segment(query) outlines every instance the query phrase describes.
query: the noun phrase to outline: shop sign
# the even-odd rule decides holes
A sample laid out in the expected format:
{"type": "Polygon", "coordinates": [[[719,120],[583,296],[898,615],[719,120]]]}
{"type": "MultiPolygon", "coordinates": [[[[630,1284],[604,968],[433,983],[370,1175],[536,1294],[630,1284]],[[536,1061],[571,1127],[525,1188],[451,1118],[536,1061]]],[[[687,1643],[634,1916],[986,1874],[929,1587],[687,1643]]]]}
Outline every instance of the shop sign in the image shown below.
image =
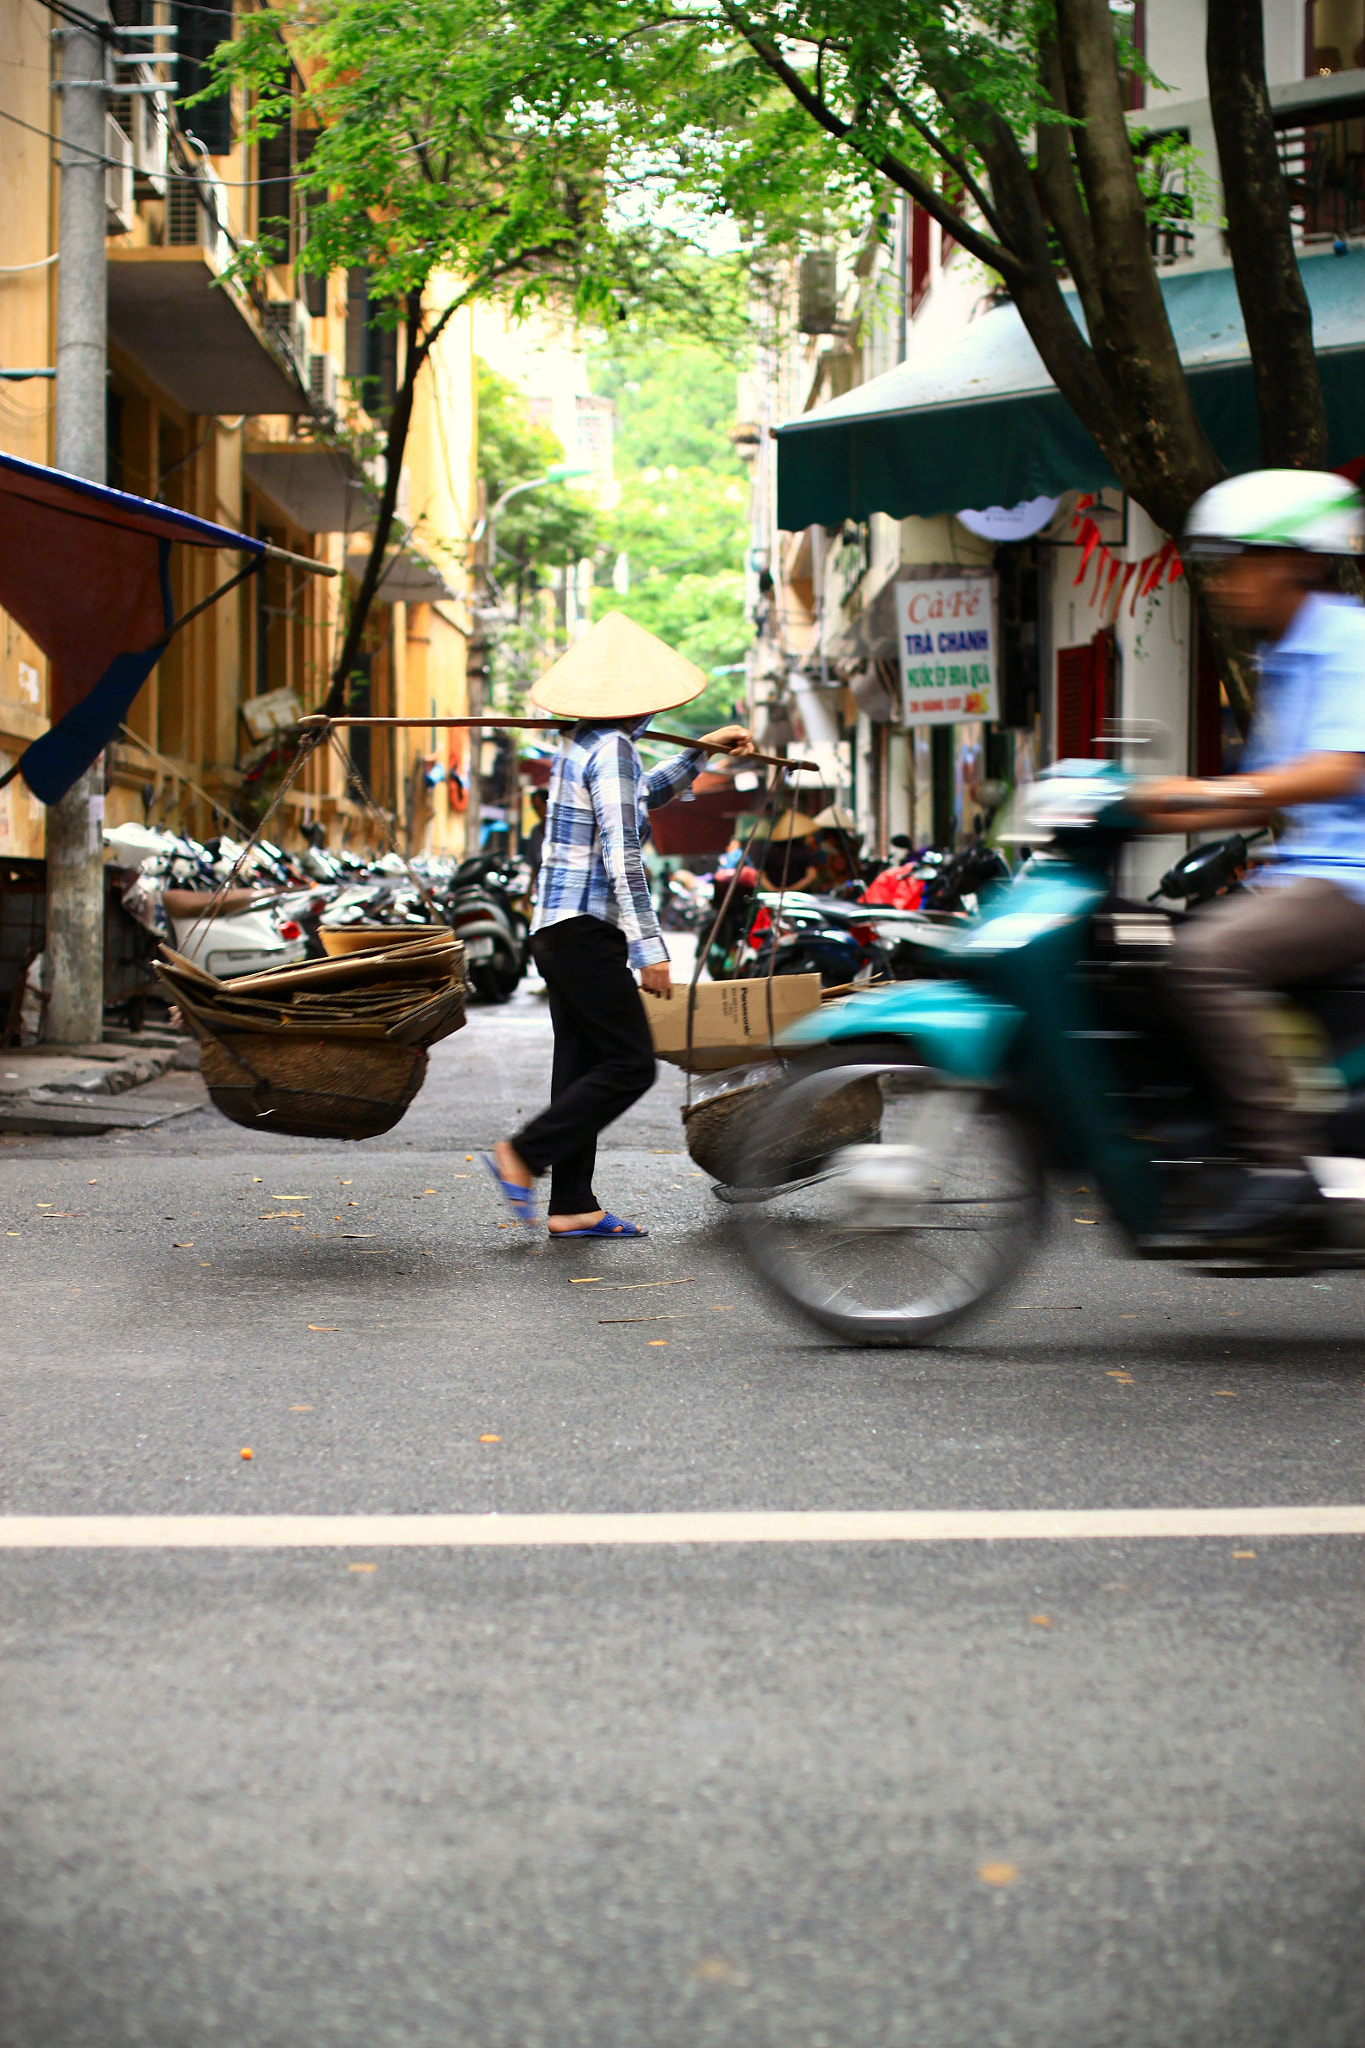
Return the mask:
{"type": "Polygon", "coordinates": [[[897,582],[895,596],[904,724],[908,727],[997,719],[997,632],[993,574],[897,582]]]}

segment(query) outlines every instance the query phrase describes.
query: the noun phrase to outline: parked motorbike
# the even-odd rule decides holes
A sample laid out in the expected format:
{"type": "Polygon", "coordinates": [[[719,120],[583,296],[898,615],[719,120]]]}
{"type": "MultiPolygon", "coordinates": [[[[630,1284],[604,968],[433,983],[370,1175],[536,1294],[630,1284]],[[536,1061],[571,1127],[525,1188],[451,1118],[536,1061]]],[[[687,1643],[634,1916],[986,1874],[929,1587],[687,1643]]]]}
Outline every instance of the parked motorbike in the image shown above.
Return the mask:
{"type": "Polygon", "coordinates": [[[518,986],[529,959],[530,873],[525,863],[502,855],[480,855],[464,860],[456,867],[437,897],[443,917],[464,944],[470,982],[479,995],[497,1004],[507,1001],[518,986]]]}
{"type": "MultiPolygon", "coordinates": [[[[1208,1258],[1196,1219],[1220,1198],[1225,1147],[1200,1047],[1178,1029],[1166,1005],[1161,967],[1183,912],[1123,899],[1115,887],[1119,854],[1141,825],[1125,800],[1132,778],[1107,762],[1063,763],[1033,784],[1021,805],[1018,836],[1049,851],[954,942],[952,980],[902,983],[828,1006],[788,1031],[781,1046],[789,1071],[758,1116],[742,1165],[737,1212],[746,1249],[760,1273],[788,1303],[821,1327],[851,1341],[908,1344],[927,1340],[985,1301],[1017,1271],[1041,1233],[1048,1167],[1083,1171],[1135,1255],[1208,1258]],[[866,1128],[880,1098],[879,1141],[869,1142],[866,1128]]],[[[1319,988],[1296,990],[1287,1042],[1302,1102],[1315,1108],[1322,1134],[1311,1166],[1322,1194],[1292,1241],[1217,1247],[1219,1261],[1263,1271],[1267,1255],[1291,1268],[1365,1263],[1365,971],[1355,970],[1319,988]]],[[[1235,868],[1238,850],[1227,841],[1185,857],[1186,878],[1235,868]]]]}
{"type": "Polygon", "coordinates": [[[819,973],[824,988],[862,986],[889,977],[888,961],[875,924],[856,906],[841,899],[792,894],[770,904],[758,901],[736,963],[737,976],[819,973]]]}

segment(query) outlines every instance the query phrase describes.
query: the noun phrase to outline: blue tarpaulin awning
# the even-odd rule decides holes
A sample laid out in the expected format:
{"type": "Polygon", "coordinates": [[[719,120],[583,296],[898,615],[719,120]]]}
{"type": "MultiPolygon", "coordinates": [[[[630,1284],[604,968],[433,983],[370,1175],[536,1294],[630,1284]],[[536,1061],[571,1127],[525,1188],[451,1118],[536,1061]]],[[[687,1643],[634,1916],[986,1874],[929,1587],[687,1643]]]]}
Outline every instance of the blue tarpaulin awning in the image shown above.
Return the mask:
{"type": "MultiPolygon", "coordinates": [[[[988,312],[944,345],[912,356],[893,370],[788,423],[778,431],[778,525],[787,532],[864,520],[875,510],[899,518],[975,509],[1114,484],[1118,479],[1048,374],[1013,305],[988,312]]],[[[1222,268],[1163,275],[1162,292],[1200,416],[1223,463],[1234,473],[1256,467],[1260,459],[1257,415],[1249,351],[1232,271],[1222,268]]],[[[1300,266],[1310,302],[1329,425],[1328,464],[1340,465],[1365,452],[1365,249],[1303,257],[1300,266]]],[[[1073,293],[1066,294],[1079,325],[1084,325],[1073,293]]]]}

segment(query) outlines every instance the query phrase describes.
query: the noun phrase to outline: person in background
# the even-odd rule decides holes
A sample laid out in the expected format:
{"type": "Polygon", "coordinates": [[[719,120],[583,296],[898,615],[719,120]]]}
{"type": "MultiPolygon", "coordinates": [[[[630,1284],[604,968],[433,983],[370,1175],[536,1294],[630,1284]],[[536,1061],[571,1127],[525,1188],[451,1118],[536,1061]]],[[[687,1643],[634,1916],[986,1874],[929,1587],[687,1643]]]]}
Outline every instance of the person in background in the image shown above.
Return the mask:
{"type": "Polygon", "coordinates": [[[672,996],[670,969],[641,854],[651,812],[689,788],[709,752],[748,753],[753,743],[742,725],[711,732],[683,753],[646,773],[635,745],[655,713],[687,703],[706,686],[704,673],[619,613],[608,613],[534,686],[531,699],[545,712],[577,721],[561,745],[552,770],[532,940],[533,957],[546,985],[555,1040],[550,1106],[481,1157],[518,1224],[535,1227],[534,1182],[548,1170],[551,1175],[547,1220],[551,1237],[639,1238],[648,1232],[606,1210],[593,1188],[598,1134],[652,1086],[656,1071],[651,1032],[638,989],[663,1000],[672,996]]]}
{"type": "Polygon", "coordinates": [[[546,817],[548,806],[548,791],[536,789],[531,792],[530,804],[537,821],[527,836],[522,849],[523,856],[531,868],[533,884],[538,877],[542,861],[546,817]]]}

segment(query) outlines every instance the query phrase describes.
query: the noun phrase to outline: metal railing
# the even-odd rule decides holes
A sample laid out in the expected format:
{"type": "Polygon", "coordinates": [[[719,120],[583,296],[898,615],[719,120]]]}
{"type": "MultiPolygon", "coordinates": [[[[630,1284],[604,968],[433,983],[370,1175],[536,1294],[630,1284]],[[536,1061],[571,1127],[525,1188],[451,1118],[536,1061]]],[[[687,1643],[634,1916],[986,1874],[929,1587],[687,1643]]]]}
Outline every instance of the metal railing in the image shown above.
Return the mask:
{"type": "Polygon", "coordinates": [[[1278,128],[1277,139],[1281,167],[1285,177],[1296,238],[1307,242],[1343,239],[1365,233],[1365,103],[1345,108],[1333,108],[1332,117],[1314,121],[1301,120],[1278,128]]]}

